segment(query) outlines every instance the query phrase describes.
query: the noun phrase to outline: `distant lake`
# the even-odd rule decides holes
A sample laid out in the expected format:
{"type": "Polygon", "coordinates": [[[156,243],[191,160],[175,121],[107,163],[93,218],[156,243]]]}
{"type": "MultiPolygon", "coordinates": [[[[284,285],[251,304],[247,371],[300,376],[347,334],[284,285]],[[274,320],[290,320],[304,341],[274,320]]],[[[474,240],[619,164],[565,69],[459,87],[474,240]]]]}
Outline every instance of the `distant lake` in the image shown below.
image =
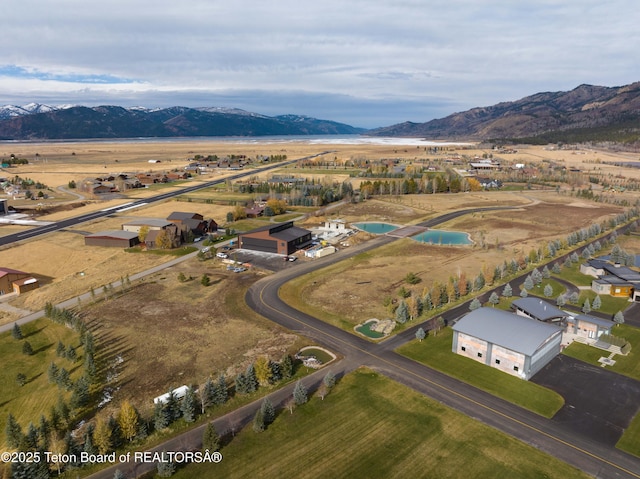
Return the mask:
{"type": "Polygon", "coordinates": [[[21,143],[36,144],[65,143],[89,143],[93,142],[112,143],[165,143],[188,142],[208,142],[212,143],[221,142],[267,144],[291,143],[351,145],[367,144],[376,145],[419,146],[433,146],[464,145],[468,144],[463,142],[429,141],[416,138],[384,137],[371,137],[360,135],[281,135],[277,136],[242,136],[198,137],[120,138],[74,139],[50,140],[35,140],[31,141],[19,140],[1,140],[0,144],[17,144],[21,143]]]}

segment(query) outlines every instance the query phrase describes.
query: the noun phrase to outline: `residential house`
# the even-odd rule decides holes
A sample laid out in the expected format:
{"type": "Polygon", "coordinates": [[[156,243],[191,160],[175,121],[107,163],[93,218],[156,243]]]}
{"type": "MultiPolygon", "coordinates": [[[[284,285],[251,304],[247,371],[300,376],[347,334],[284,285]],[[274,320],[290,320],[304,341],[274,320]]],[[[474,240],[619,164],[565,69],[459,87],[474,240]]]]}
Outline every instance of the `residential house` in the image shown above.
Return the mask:
{"type": "Polygon", "coordinates": [[[39,287],[38,280],[28,273],[10,268],[0,267],[0,295],[12,293],[20,294],[37,288],[39,287]]]}

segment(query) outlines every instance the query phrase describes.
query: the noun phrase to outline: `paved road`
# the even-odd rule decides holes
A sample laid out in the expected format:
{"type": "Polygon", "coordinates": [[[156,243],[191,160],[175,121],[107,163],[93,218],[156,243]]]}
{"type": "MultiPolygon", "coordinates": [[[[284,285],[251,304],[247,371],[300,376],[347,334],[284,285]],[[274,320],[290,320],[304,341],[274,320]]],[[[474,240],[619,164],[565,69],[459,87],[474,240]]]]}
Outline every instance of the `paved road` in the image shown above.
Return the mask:
{"type": "MultiPolygon", "coordinates": [[[[301,265],[293,270],[287,270],[261,280],[251,287],[246,296],[247,303],[260,314],[285,327],[313,339],[320,344],[336,351],[351,361],[370,367],[391,378],[487,424],[552,455],[594,476],[607,478],[630,477],[640,478],[640,460],[616,449],[610,445],[594,441],[587,437],[577,434],[562,424],[539,416],[397,354],[393,351],[396,347],[413,338],[419,324],[390,339],[379,344],[374,344],[292,308],[279,298],[278,291],[281,286],[295,277],[339,260],[344,260],[359,253],[392,242],[393,238],[386,236],[360,246],[341,251],[336,255],[301,265]]],[[[468,311],[468,302],[446,313],[447,319],[452,320],[468,311]]],[[[423,225],[431,226],[439,220],[432,220],[423,225]]],[[[452,212],[447,219],[457,215],[452,212]]]]}
{"type": "Polygon", "coordinates": [[[303,160],[314,158],[332,152],[330,151],[324,151],[307,157],[276,163],[244,171],[240,173],[176,190],[174,190],[150,197],[133,201],[119,206],[88,213],[78,216],[60,221],[49,225],[37,227],[24,232],[16,233],[0,237],[0,246],[9,244],[34,238],[38,236],[56,231],[117,213],[156,202],[163,201],[184,194],[211,187],[225,182],[229,180],[233,180],[277,168],[303,160]]]}

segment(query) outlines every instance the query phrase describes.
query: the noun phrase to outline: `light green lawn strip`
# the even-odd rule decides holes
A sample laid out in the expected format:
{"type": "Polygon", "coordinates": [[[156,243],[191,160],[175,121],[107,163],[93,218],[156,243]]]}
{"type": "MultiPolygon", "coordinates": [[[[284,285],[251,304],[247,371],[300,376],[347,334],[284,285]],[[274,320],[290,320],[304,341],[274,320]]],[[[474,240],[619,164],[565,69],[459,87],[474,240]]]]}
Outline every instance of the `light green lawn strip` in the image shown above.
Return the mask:
{"type": "Polygon", "coordinates": [[[273,424],[263,433],[255,433],[250,426],[237,435],[222,449],[223,459],[220,464],[194,464],[179,470],[173,477],[178,478],[208,477],[278,479],[285,477],[308,478],[326,477],[339,478],[381,478],[406,477],[459,478],[463,470],[465,477],[517,478],[521,479],[546,477],[568,479],[589,477],[580,471],[527,445],[482,424],[369,370],[362,369],[346,376],[324,400],[315,397],[292,412],[281,411],[273,424]]]}
{"type": "Polygon", "coordinates": [[[410,358],[463,381],[487,392],[548,418],[552,417],[564,404],[563,398],[555,392],[531,382],[523,380],[465,357],[456,354],[451,351],[453,331],[449,328],[445,328],[435,336],[430,336],[421,342],[416,340],[399,347],[397,352],[410,358]]]}

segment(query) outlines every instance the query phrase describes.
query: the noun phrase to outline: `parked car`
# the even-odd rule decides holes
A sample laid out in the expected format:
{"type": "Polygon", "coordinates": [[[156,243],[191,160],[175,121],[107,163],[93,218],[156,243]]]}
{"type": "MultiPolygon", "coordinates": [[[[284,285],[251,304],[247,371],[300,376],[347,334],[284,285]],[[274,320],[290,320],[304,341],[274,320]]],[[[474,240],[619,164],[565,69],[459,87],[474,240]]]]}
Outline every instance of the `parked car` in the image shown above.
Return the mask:
{"type": "Polygon", "coordinates": [[[292,262],[297,260],[297,257],[295,256],[288,256],[288,261],[292,262]]]}
{"type": "Polygon", "coordinates": [[[218,258],[222,258],[225,259],[229,257],[227,253],[221,252],[219,252],[215,254],[218,258]]]}

